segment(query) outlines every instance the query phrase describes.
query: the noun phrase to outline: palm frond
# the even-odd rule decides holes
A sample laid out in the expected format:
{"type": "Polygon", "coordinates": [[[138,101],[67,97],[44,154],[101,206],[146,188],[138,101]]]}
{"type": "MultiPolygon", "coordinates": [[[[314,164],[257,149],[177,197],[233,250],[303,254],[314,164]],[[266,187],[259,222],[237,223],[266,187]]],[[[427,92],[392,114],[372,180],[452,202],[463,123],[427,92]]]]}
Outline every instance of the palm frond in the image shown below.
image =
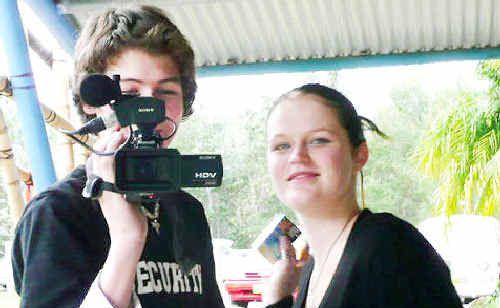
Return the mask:
{"type": "MultiPolygon", "coordinates": [[[[475,214],[491,214],[495,212],[498,206],[499,161],[500,131],[500,104],[495,100],[499,97],[490,97],[490,101],[485,104],[475,95],[464,95],[457,99],[457,105],[450,113],[441,119],[423,135],[414,155],[419,170],[439,181],[435,196],[436,203],[435,212],[448,215],[460,212],[475,214]]],[[[492,76],[500,80],[499,72],[500,60],[494,69],[487,72],[492,76]]]]}

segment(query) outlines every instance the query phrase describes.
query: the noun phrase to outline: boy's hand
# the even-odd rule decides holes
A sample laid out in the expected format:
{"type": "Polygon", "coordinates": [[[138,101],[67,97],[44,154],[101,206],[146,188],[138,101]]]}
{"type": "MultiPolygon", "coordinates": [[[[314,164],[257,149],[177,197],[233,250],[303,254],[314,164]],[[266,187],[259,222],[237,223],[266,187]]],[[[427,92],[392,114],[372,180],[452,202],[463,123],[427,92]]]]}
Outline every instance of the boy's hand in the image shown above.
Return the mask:
{"type": "MultiPolygon", "coordinates": [[[[112,244],[116,246],[121,243],[128,245],[136,243],[142,247],[146,237],[148,227],[147,220],[140,211],[137,205],[127,202],[123,195],[116,193],[107,191],[103,191],[98,200],[104,216],[108,224],[112,244]]],[[[93,174],[99,176],[105,181],[115,183],[115,156],[101,156],[96,154],[92,154],[87,163],[87,174],[93,174]]],[[[128,137],[128,132],[123,130],[119,131],[114,131],[107,134],[102,134],[94,146],[95,150],[108,153],[117,151],[121,144],[125,142],[128,137]]]]}

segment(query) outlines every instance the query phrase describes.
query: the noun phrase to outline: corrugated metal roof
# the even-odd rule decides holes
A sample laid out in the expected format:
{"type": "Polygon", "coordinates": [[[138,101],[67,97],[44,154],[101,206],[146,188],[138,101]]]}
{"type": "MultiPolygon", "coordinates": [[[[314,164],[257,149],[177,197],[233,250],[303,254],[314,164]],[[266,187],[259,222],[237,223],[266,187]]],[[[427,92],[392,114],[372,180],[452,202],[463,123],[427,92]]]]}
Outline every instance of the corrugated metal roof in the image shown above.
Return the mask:
{"type": "MultiPolygon", "coordinates": [[[[195,51],[198,67],[274,61],[320,59],[350,56],[397,54],[403,53],[500,47],[500,0],[221,0],[157,1],[139,1],[143,4],[153,4],[166,10],[190,41],[195,51]]],[[[73,14],[81,24],[91,15],[109,5],[107,1],[92,1],[62,0],[61,4],[67,12],[73,14]]],[[[113,1],[115,6],[134,1],[113,1]]]]}

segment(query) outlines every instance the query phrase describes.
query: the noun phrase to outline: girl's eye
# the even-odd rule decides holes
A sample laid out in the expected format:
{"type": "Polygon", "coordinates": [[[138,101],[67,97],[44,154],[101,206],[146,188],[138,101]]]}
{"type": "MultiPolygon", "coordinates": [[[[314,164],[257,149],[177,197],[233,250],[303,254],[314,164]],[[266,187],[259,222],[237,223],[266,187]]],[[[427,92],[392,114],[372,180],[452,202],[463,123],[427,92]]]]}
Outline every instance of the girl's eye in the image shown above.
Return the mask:
{"type": "Polygon", "coordinates": [[[320,138],[315,138],[309,143],[314,144],[322,144],[329,143],[330,141],[329,139],[325,138],[324,138],[318,137],[320,138]]]}
{"type": "Polygon", "coordinates": [[[286,143],[281,143],[276,145],[275,144],[272,148],[272,151],[281,151],[286,150],[290,148],[290,145],[286,143]]]}

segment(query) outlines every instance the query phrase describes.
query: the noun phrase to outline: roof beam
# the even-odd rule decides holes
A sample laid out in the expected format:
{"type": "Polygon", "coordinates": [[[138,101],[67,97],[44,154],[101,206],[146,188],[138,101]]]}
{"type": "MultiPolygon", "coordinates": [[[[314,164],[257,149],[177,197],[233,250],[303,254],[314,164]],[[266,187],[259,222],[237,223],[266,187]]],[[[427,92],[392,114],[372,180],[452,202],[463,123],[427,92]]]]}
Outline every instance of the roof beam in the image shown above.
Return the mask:
{"type": "Polygon", "coordinates": [[[73,55],[75,45],[78,34],[78,30],[64,15],[60,8],[51,0],[23,0],[30,7],[32,11],[36,13],[40,19],[52,34],[62,49],[71,56],[73,55]]]}
{"type": "Polygon", "coordinates": [[[213,66],[201,67],[197,69],[197,77],[212,77],[236,75],[247,75],[256,74],[279,73],[306,72],[317,71],[334,71],[346,69],[387,66],[414,65],[425,64],[436,62],[468,60],[479,60],[500,58],[500,48],[484,48],[480,49],[448,50],[444,51],[422,52],[381,55],[343,57],[324,59],[294,60],[261,62],[244,64],[213,66]]]}

